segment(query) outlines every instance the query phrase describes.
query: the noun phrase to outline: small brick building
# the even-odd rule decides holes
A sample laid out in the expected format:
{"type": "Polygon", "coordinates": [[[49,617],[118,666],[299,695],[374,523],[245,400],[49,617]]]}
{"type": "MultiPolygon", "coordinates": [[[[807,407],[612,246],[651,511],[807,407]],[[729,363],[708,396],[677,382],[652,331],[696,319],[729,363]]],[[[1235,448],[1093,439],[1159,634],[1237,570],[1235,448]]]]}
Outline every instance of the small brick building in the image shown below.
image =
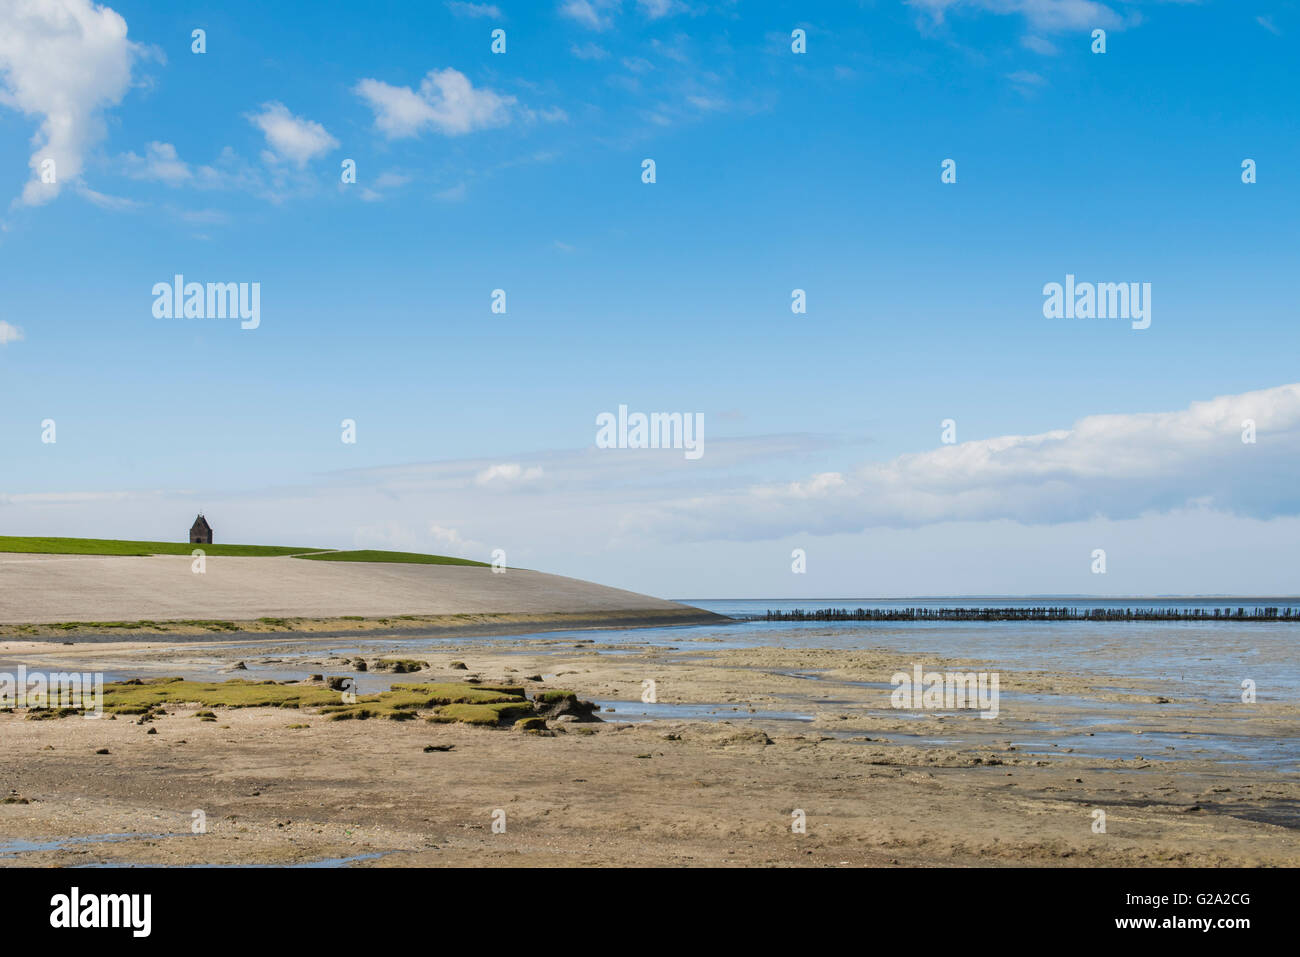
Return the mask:
{"type": "Polygon", "coordinates": [[[191,544],[213,544],[213,530],[201,512],[196,518],[190,531],[189,540],[191,544]]]}

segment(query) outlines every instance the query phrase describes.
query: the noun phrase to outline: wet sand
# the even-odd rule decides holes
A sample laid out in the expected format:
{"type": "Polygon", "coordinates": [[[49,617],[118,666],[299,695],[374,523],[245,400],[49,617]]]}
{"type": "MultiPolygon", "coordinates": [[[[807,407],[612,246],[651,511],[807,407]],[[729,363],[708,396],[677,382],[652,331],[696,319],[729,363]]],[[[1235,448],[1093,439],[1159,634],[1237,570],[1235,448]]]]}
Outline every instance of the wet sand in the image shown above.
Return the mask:
{"type": "MultiPolygon", "coordinates": [[[[549,734],[386,720],[332,722],[306,711],[216,708],[217,721],[198,721],[187,707],[142,726],[131,718],[28,721],[22,713],[0,714],[0,746],[9,757],[0,778],[0,803],[0,864],[148,864],[553,865],[1115,865],[1300,865],[1300,778],[1275,747],[1296,737],[1300,707],[1281,703],[1231,704],[1168,696],[1157,686],[1044,671],[1009,672],[981,662],[923,658],[927,670],[1001,670],[1000,715],[891,709],[889,676],[918,660],[891,651],[715,647],[710,628],[674,647],[600,643],[598,633],[502,640],[467,637],[428,645],[397,640],[346,654],[424,658],[429,670],[396,678],[365,672],[363,692],[399,680],[509,680],[530,690],[565,688],[603,705],[600,724],[553,724],[549,734]],[[190,833],[195,810],[205,813],[207,833],[190,833]],[[646,680],[654,681],[656,703],[641,702],[646,680]],[[807,833],[794,832],[795,811],[803,811],[807,833]],[[504,812],[505,833],[492,830],[497,811],[504,812]]],[[[0,667],[101,670],[115,676],[243,677],[258,680],[354,673],[333,639],[276,636],[237,642],[0,642],[0,667]]]]}

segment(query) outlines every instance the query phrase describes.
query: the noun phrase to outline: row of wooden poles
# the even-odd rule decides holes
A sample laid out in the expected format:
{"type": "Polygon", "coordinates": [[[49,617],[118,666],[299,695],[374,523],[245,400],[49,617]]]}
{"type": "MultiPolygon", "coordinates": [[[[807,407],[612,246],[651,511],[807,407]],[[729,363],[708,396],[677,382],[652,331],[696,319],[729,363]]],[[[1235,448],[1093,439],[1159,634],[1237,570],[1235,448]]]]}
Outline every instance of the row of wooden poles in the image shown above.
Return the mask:
{"type": "Polygon", "coordinates": [[[867,609],[829,608],[813,610],[767,610],[765,620],[772,621],[1107,621],[1201,621],[1207,620],[1256,621],[1287,621],[1300,620],[1300,608],[1271,606],[1267,607],[1209,608],[1081,608],[1061,606],[1038,606],[1034,607],[1004,607],[938,608],[916,607],[885,609],[867,609]]]}

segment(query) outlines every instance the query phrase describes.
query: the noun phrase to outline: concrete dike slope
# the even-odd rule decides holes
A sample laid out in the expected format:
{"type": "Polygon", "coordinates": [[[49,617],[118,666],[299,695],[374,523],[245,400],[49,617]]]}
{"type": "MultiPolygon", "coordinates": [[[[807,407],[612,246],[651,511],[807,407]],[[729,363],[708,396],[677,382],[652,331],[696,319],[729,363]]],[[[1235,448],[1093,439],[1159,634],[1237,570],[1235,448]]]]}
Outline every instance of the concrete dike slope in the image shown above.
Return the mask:
{"type": "Polygon", "coordinates": [[[248,622],[263,618],[339,619],[346,618],[489,616],[532,622],[568,623],[581,627],[701,623],[725,620],[701,609],[585,581],[518,568],[496,574],[488,567],[306,560],[290,557],[207,557],[204,573],[194,573],[187,555],[124,556],[0,553],[0,625],[78,622],[156,622],[205,620],[248,622]]]}

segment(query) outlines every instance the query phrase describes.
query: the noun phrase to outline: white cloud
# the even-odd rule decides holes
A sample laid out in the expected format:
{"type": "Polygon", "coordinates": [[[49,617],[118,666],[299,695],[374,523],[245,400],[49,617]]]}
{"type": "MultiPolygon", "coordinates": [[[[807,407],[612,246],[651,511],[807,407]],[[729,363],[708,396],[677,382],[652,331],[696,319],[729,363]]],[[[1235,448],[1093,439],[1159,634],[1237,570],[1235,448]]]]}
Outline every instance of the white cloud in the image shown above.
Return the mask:
{"type": "Polygon", "coordinates": [[[657,19],[685,11],[687,6],[679,0],[637,0],[638,6],[643,14],[650,19],[657,19]]]}
{"type": "Polygon", "coordinates": [[[1123,19],[1108,6],[1095,0],[908,0],[909,5],[927,11],[936,23],[944,22],[948,11],[971,10],[1004,15],[1015,14],[1022,15],[1034,29],[1049,32],[1098,28],[1117,28],[1123,25],[1123,19]]]}
{"type": "Polygon", "coordinates": [[[567,112],[559,107],[553,107],[534,112],[535,111],[528,111],[529,118],[534,120],[539,119],[544,122],[553,123],[567,123],[569,119],[567,112]]]}
{"type": "Polygon", "coordinates": [[[617,11],[620,5],[620,0],[564,0],[560,7],[560,14],[590,29],[602,31],[612,26],[612,13],[617,11]]]}
{"type": "Polygon", "coordinates": [[[398,189],[409,184],[413,177],[407,174],[391,170],[382,173],[374,179],[373,186],[363,186],[360,194],[362,199],[368,202],[382,201],[386,196],[381,190],[389,190],[398,189]]]}
{"type": "Polygon", "coordinates": [[[409,520],[390,519],[381,521],[363,522],[353,528],[351,536],[351,547],[420,552],[449,553],[456,556],[484,560],[487,551],[481,543],[465,538],[459,530],[434,522],[423,527],[409,520]]]}
{"type": "Polygon", "coordinates": [[[428,531],[429,536],[435,547],[440,552],[444,551],[458,557],[473,557],[484,561],[483,554],[486,550],[482,544],[472,539],[465,538],[457,529],[443,526],[435,522],[430,524],[428,531]]]}
{"type": "Polygon", "coordinates": [[[476,130],[502,126],[509,123],[516,98],[485,89],[475,89],[469,79],[455,69],[431,70],[422,81],[419,90],[391,85],[371,78],[361,79],[354,91],[365,100],[375,114],[375,126],[391,140],[417,136],[426,129],[433,129],[447,136],[462,135],[476,130]]]}
{"type": "Polygon", "coordinates": [[[583,44],[573,44],[570,49],[571,54],[577,58],[583,60],[602,60],[608,58],[609,54],[604,48],[593,42],[588,42],[583,44]]]}
{"type": "Polygon", "coordinates": [[[6,321],[0,320],[0,346],[23,339],[22,330],[6,321]]]}
{"type": "Polygon", "coordinates": [[[222,210],[210,209],[201,209],[197,210],[179,210],[175,212],[184,222],[200,225],[223,225],[230,222],[230,214],[222,210]]]}
{"type": "Polygon", "coordinates": [[[1049,41],[1041,37],[1034,35],[1026,35],[1021,38],[1021,44],[1026,48],[1042,55],[1054,55],[1058,52],[1056,46],[1049,41]]]}
{"type": "Polygon", "coordinates": [[[725,100],[717,97],[698,95],[688,95],[686,98],[687,102],[698,109],[705,112],[713,112],[725,110],[728,105],[725,100]]]}
{"type": "Polygon", "coordinates": [[[224,146],[212,164],[194,165],[182,160],[173,144],[152,142],[148,144],[144,158],[129,152],[121,158],[124,171],[131,178],[164,182],[170,185],[184,185],[203,190],[238,190],[276,201],[284,198],[283,173],[278,156],[270,158],[275,166],[268,181],[268,171],[245,159],[228,146],[224,146]]]}
{"type": "Polygon", "coordinates": [[[8,506],[12,505],[57,506],[66,505],[73,506],[85,504],[98,504],[106,502],[122,502],[129,501],[134,497],[133,493],[121,491],[79,491],[75,492],[54,492],[14,494],[0,494],[0,504],[8,506]]]}
{"type": "Polygon", "coordinates": [[[377,548],[386,550],[409,551],[417,551],[423,544],[421,537],[408,523],[390,520],[379,522],[371,522],[358,525],[353,529],[351,544],[353,548],[377,548]]]}
{"type": "Polygon", "coordinates": [[[1281,31],[1275,25],[1271,17],[1267,16],[1256,16],[1256,22],[1265,29],[1278,36],[1282,35],[1281,31]]]}
{"type": "Polygon", "coordinates": [[[1043,85],[1046,81],[1044,77],[1031,71],[1025,71],[1021,70],[1007,75],[1007,79],[1011,80],[1015,85],[1026,87],[1043,85]]]}
{"type": "Polygon", "coordinates": [[[502,18],[502,11],[496,6],[491,4],[467,2],[461,2],[461,0],[450,0],[445,5],[454,15],[471,18],[502,18]]]}
{"type": "Polygon", "coordinates": [[[193,178],[193,173],[188,164],[179,158],[174,144],[154,141],[147,144],[146,154],[143,158],[129,152],[124,158],[127,175],[137,179],[154,180],[164,182],[170,185],[177,185],[193,178]]]}
{"type": "MultiPolygon", "coordinates": [[[[676,34],[671,42],[664,42],[657,38],[652,39],[650,45],[655,51],[668,58],[683,64],[688,64],[691,60],[691,55],[689,51],[689,39],[685,34],[676,34]]],[[[788,42],[788,35],[776,31],[774,35],[781,38],[782,45],[788,42]]]]}
{"type": "Polygon", "coordinates": [[[480,486],[495,485],[515,485],[535,481],[543,477],[543,468],[539,466],[534,466],[526,468],[517,463],[505,463],[491,466],[479,472],[475,479],[476,484],[480,486]]]}
{"type": "Polygon", "coordinates": [[[459,544],[465,541],[456,529],[448,528],[434,523],[429,526],[429,533],[435,540],[451,544],[459,544]]]}
{"type": "Polygon", "coordinates": [[[127,39],[127,23],[109,7],[93,5],[89,0],[4,0],[0,5],[0,104],[41,119],[29,165],[34,173],[17,201],[33,207],[55,199],[64,183],[76,183],[82,174],[85,156],[107,133],[102,111],[120,103],[130,85],[132,66],[141,49],[127,39]],[[54,160],[55,183],[42,183],[41,166],[46,159],[54,160]]]}
{"type": "Polygon", "coordinates": [[[289,160],[301,168],[316,157],[338,148],[339,144],[321,124],[293,115],[283,103],[269,102],[262,105],[261,112],[247,116],[249,121],[263,132],[270,148],[270,160],[289,160]]]}
{"type": "Polygon", "coordinates": [[[101,208],[112,210],[126,210],[139,208],[142,204],[134,200],[124,197],[114,196],[96,191],[80,183],[77,187],[77,193],[101,208]]]}
{"type": "Polygon", "coordinates": [[[1072,427],[1029,436],[1010,435],[947,446],[862,467],[850,473],[827,472],[796,482],[766,485],[673,503],[661,512],[642,512],[636,522],[646,530],[664,528],[694,539],[762,539],[800,532],[830,534],[874,527],[916,527],[939,522],[1004,520],[1052,524],[1101,518],[1121,520],[1193,506],[1257,518],[1300,514],[1300,494],[1291,477],[1300,466],[1300,383],[1194,403],[1177,412],[1098,415],[1080,419],[1072,427]],[[1243,422],[1254,420],[1258,442],[1243,443],[1243,422]]]}

